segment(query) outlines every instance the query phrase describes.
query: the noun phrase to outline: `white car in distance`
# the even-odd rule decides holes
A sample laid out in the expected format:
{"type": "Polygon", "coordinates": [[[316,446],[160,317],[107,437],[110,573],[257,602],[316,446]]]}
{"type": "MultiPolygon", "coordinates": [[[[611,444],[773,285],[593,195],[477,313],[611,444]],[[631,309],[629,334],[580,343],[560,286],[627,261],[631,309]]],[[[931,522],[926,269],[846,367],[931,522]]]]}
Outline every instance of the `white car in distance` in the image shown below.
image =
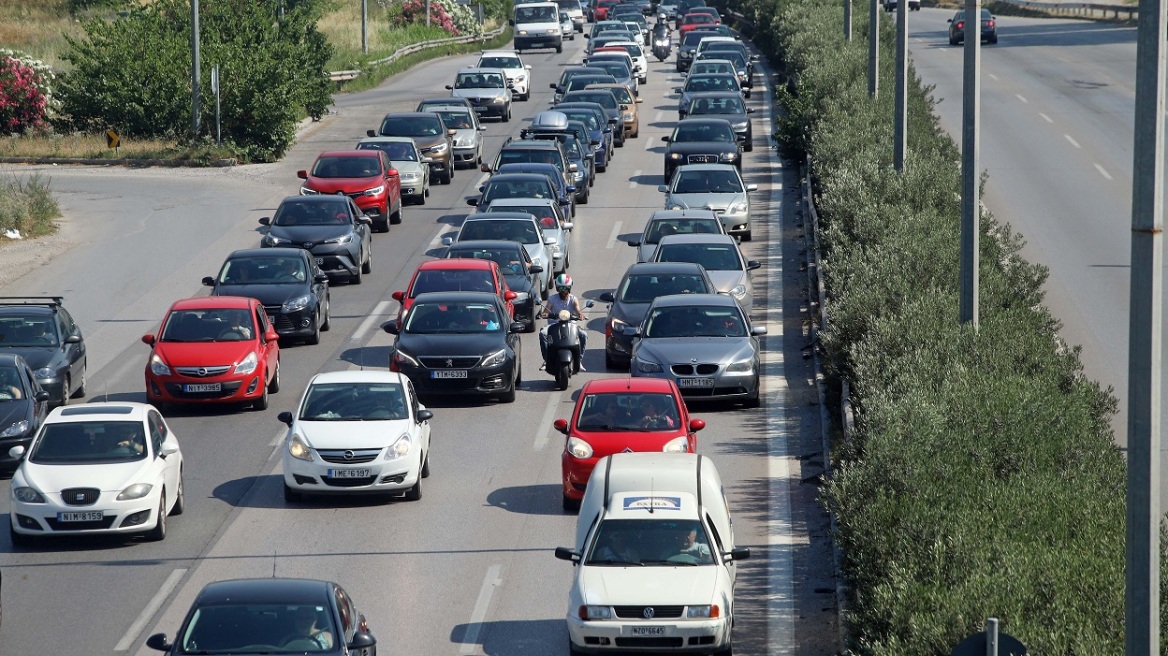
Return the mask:
{"type": "Polygon", "coordinates": [[[297,413],[283,412],[276,417],[289,427],[282,454],[285,502],[299,502],[305,495],[348,494],[381,494],[402,495],[410,501],[421,499],[421,480],[429,475],[430,420],[434,414],[420,403],[409,379],[400,373],[384,371],[340,371],[318,374],[311,379],[301,399],[297,413]]]}
{"type": "Polygon", "coordinates": [[[525,101],[530,99],[531,79],[531,65],[525,65],[519,55],[514,50],[491,50],[481,52],[479,61],[475,64],[475,68],[486,68],[501,69],[505,71],[507,82],[511,84],[515,100],[525,101]]]}
{"type": "Polygon", "coordinates": [[[10,449],[10,456],[23,459],[11,482],[10,534],[13,545],[21,545],[41,536],[92,534],[144,534],[147,539],[157,541],[166,538],[168,515],[180,515],[186,506],[183,482],[183,459],[177,439],[157,409],[145,403],[107,402],[54,408],[27,449],[20,445],[10,449]]]}

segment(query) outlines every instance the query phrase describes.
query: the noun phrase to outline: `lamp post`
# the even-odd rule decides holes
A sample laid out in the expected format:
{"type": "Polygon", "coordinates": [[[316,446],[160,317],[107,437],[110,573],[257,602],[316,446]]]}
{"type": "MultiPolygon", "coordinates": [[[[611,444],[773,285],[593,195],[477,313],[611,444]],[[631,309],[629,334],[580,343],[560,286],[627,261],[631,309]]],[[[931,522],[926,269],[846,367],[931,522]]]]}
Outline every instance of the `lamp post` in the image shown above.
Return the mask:
{"type": "Polygon", "coordinates": [[[199,44],[200,39],[199,30],[199,0],[191,0],[192,21],[191,26],[192,72],[192,133],[196,138],[200,131],[200,90],[201,82],[199,44]]]}

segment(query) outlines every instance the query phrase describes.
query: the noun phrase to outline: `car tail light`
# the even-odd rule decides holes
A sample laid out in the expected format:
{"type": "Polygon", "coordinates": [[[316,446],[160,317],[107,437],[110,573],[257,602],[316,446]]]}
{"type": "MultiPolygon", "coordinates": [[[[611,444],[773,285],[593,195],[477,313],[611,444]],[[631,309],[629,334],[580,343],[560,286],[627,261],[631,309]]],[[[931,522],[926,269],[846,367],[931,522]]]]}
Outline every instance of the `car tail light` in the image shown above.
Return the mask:
{"type": "Polygon", "coordinates": [[[956,23],[956,27],[959,29],[963,29],[964,25],[963,22],[960,21],[956,23]]]}
{"type": "Polygon", "coordinates": [[[994,27],[995,23],[993,20],[989,20],[991,21],[987,21],[987,26],[990,27],[994,27]]]}

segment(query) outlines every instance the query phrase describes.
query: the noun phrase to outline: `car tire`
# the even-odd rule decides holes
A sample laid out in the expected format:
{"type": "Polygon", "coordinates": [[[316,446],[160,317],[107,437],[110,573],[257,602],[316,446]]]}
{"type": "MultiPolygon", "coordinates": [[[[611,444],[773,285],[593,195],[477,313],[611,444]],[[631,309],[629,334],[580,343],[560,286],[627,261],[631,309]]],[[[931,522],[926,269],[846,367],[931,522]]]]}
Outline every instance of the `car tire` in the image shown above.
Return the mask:
{"type": "Polygon", "coordinates": [[[606,171],[607,169],[607,164],[603,165],[598,165],[597,167],[597,171],[602,173],[606,171]]]}
{"type": "Polygon", "coordinates": [[[71,398],[84,398],[86,395],[86,363],[83,363],[82,367],[80,384],[73,391],[71,398]]]}
{"type": "Polygon", "coordinates": [[[998,43],[998,39],[995,37],[987,41],[988,44],[996,44],[998,43]]]}
{"type": "Polygon", "coordinates": [[[418,479],[412,487],[407,490],[404,495],[404,500],[413,502],[421,499],[422,497],[421,482],[422,478],[420,474],[418,479]]]}
{"type": "Polygon", "coordinates": [[[454,175],[453,171],[453,167],[447,167],[447,171],[443,174],[440,180],[440,184],[447,185],[451,184],[454,175]]]}
{"type": "Polygon", "coordinates": [[[563,52],[563,48],[562,43],[558,45],[557,45],[555,49],[556,53],[558,54],[563,52]]]}
{"type": "Polygon", "coordinates": [[[501,121],[505,123],[511,121],[511,109],[509,105],[505,110],[501,117],[501,121]]]}
{"type": "Polygon", "coordinates": [[[13,547],[21,547],[28,546],[33,542],[35,538],[24,534],[18,533],[13,529],[10,523],[10,542],[13,547]]]}
{"type": "Polygon", "coordinates": [[[744,152],[753,152],[752,134],[750,139],[749,137],[746,143],[745,143],[743,148],[744,152]]]}
{"type": "Polygon", "coordinates": [[[747,408],[758,408],[761,404],[760,381],[756,375],[754,383],[754,392],[751,396],[747,398],[743,405],[747,408]]]}
{"type": "Polygon", "coordinates": [[[361,273],[366,274],[371,273],[372,265],[372,258],[373,260],[372,252],[368,252],[365,262],[361,266],[361,273]]]}
{"type": "Polygon", "coordinates": [[[147,540],[155,542],[163,541],[166,538],[167,528],[166,496],[164,487],[160,500],[159,508],[157,512],[157,519],[155,527],[145,534],[147,540]]]}
{"type": "Polygon", "coordinates": [[[949,44],[950,46],[954,46],[958,45],[958,40],[950,36],[949,40],[949,44]]]}
{"type": "Polygon", "coordinates": [[[742,233],[740,237],[741,241],[748,242],[752,240],[752,230],[749,229],[742,233]]]}
{"type": "Polygon", "coordinates": [[[319,310],[314,322],[314,329],[312,334],[305,338],[305,343],[309,345],[317,345],[320,341],[320,317],[319,310]]]}
{"type": "Polygon", "coordinates": [[[303,500],[303,493],[293,489],[285,483],[283,487],[283,498],[286,503],[296,503],[303,500]]]}
{"type": "Polygon", "coordinates": [[[180,467],[177,493],[174,505],[169,512],[170,516],[175,516],[182,515],[185,510],[185,486],[183,478],[183,472],[180,467]]]}
{"type": "Polygon", "coordinates": [[[429,459],[429,453],[428,451],[424,453],[422,466],[420,470],[420,476],[423,478],[429,478],[431,474],[429,459]]]}
{"type": "MultiPolygon", "coordinates": [[[[580,509],[581,504],[580,500],[573,499],[563,494],[562,499],[562,508],[564,512],[573,513],[578,513],[580,509]]],[[[580,654],[581,652],[570,646],[570,653],[575,654],[580,654]]]]}
{"type": "Polygon", "coordinates": [[[281,368],[281,361],[277,358],[275,373],[271,381],[269,381],[267,388],[270,393],[278,393],[281,388],[282,379],[281,368]]]}
{"type": "Polygon", "coordinates": [[[386,226],[384,232],[389,232],[389,224],[397,225],[402,223],[402,209],[399,205],[398,211],[390,215],[389,223],[386,226]]]}
{"type": "Polygon", "coordinates": [[[267,385],[263,385],[263,391],[260,397],[251,402],[251,408],[256,411],[264,411],[268,409],[269,405],[269,389],[267,385]]]}
{"type": "Polygon", "coordinates": [[[723,648],[715,652],[714,651],[715,656],[733,656],[733,647],[731,642],[723,648]]]}
{"type": "Polygon", "coordinates": [[[533,333],[537,330],[538,317],[540,302],[537,300],[533,300],[532,304],[532,308],[529,320],[525,328],[525,333],[533,333]]]}
{"type": "Polygon", "coordinates": [[[518,377],[513,383],[509,390],[499,395],[499,401],[503,403],[513,403],[516,398],[516,388],[519,383],[518,377]]]}
{"type": "Polygon", "coordinates": [[[330,330],[331,326],[331,302],[326,296],[325,307],[323,313],[323,319],[320,325],[320,330],[323,332],[330,330]]]}

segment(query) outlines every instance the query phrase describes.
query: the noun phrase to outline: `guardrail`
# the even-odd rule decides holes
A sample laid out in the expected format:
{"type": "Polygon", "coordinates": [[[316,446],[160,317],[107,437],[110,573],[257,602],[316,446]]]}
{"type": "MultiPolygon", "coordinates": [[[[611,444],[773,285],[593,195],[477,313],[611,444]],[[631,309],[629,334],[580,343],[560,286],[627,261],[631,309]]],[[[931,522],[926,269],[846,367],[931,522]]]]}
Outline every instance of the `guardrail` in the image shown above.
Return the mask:
{"type": "MultiPolygon", "coordinates": [[[[402,57],[431,48],[449,44],[468,43],[490,40],[500,35],[506,30],[508,26],[500,26],[494,30],[478,35],[470,35],[420,42],[403,47],[386,57],[370,62],[371,67],[390,63],[402,57]]],[[[328,73],[330,80],[338,83],[354,79],[360,75],[362,70],[351,70],[337,71],[328,73]]]]}
{"type": "Polygon", "coordinates": [[[1120,19],[1121,13],[1126,15],[1125,20],[1135,20],[1138,16],[1138,5],[1128,5],[1061,2],[1038,2],[1027,0],[996,0],[1019,8],[1064,16],[1102,17],[1107,18],[1120,19]]]}

